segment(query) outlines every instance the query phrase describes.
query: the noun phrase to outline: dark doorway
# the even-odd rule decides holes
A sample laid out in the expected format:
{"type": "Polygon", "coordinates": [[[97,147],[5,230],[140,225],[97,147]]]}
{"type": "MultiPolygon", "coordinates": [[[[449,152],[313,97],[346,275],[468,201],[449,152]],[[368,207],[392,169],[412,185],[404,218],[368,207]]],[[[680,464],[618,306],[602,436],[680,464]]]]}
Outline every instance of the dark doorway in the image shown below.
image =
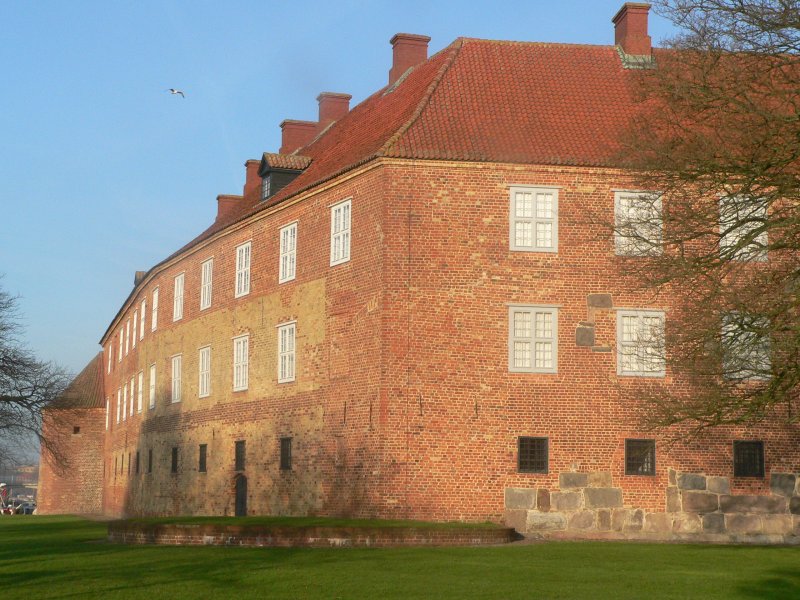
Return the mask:
{"type": "Polygon", "coordinates": [[[247,480],[246,476],[240,475],[235,478],[235,516],[247,516],[247,480]]]}

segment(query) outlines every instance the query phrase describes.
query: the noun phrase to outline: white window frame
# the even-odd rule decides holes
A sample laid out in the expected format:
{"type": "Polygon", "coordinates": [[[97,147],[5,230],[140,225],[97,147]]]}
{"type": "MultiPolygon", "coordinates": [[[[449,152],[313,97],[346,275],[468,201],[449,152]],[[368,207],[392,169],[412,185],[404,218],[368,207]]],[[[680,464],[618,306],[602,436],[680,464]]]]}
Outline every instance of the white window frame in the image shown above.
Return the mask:
{"type": "Polygon", "coordinates": [[[149,409],[154,409],[156,401],[156,364],[151,364],[149,368],[149,409]]]}
{"type": "Polygon", "coordinates": [[[331,206],[330,214],[330,266],[341,264],[349,261],[351,256],[352,226],[352,199],[348,199],[331,206]]]}
{"type": "Polygon", "coordinates": [[[134,413],[135,405],[134,407],[135,389],[135,375],[130,378],[130,415],[131,419],[134,415],[134,413]]]}
{"type": "Polygon", "coordinates": [[[174,281],[173,312],[173,322],[183,319],[185,273],[182,272],[175,276],[174,281]]]}
{"type": "Polygon", "coordinates": [[[171,366],[172,370],[171,385],[171,403],[178,403],[181,401],[182,389],[182,354],[178,354],[171,357],[171,366]]]}
{"type": "Polygon", "coordinates": [[[722,366],[725,379],[735,381],[758,380],[765,381],[772,377],[769,373],[771,366],[771,341],[769,337],[760,340],[753,331],[746,331],[739,334],[741,341],[733,339],[736,334],[736,321],[748,320],[751,324],[769,329],[769,320],[765,317],[733,311],[722,315],[721,335],[723,344],[722,366]]]}
{"type": "Polygon", "coordinates": [[[249,334],[233,337],[233,391],[242,391],[248,389],[249,383],[249,334]]]}
{"type": "Polygon", "coordinates": [[[110,403],[111,401],[109,397],[106,398],[105,409],[105,429],[108,430],[109,428],[109,415],[110,403]]]}
{"type": "Polygon", "coordinates": [[[558,253],[558,216],[559,194],[560,188],[544,186],[521,186],[515,185],[509,187],[509,247],[511,251],[558,253]],[[550,245],[538,245],[540,226],[551,225],[550,245]],[[518,243],[518,225],[530,225],[530,244],[518,243]],[[545,198],[539,198],[540,195],[550,195],[552,199],[550,217],[539,213],[544,211],[545,205],[540,212],[540,202],[544,202],[545,198]],[[531,194],[530,214],[519,214],[524,208],[518,208],[518,203],[525,200],[518,195],[531,194]]]}
{"type": "Polygon", "coordinates": [[[747,202],[742,195],[720,196],[719,203],[719,227],[720,235],[719,246],[721,256],[732,251],[731,260],[746,262],[766,262],[768,258],[768,234],[767,229],[758,234],[752,243],[737,250],[733,250],[743,238],[759,227],[758,223],[744,223],[740,226],[729,231],[727,229],[741,219],[751,218],[767,220],[767,209],[762,200],[758,199],[752,201],[755,206],[747,207],[747,202]]]}
{"type": "Polygon", "coordinates": [[[509,372],[522,373],[558,373],[558,307],[549,305],[513,304],[508,306],[508,366],[509,372]],[[540,346],[550,345],[550,366],[542,364],[537,365],[537,352],[540,346]],[[521,335],[516,326],[517,315],[529,314],[530,318],[528,335],[521,335]],[[529,364],[525,365],[517,364],[517,351],[522,344],[529,344],[529,364]],[[539,315],[550,317],[550,328],[549,335],[541,334],[537,327],[539,315]]]}
{"type": "Polygon", "coordinates": [[[204,398],[210,396],[211,392],[211,345],[202,347],[198,351],[198,372],[199,376],[198,383],[198,398],[204,398]]]}
{"type": "Polygon", "coordinates": [[[144,374],[142,370],[138,374],[137,402],[137,413],[141,414],[143,411],[143,400],[144,374]]]}
{"type": "Polygon", "coordinates": [[[151,323],[151,331],[156,331],[157,327],[158,319],[159,290],[157,286],[153,291],[152,296],[151,323]]]}
{"type": "Polygon", "coordinates": [[[615,224],[614,230],[615,254],[619,256],[650,256],[662,254],[663,232],[662,202],[661,195],[654,192],[622,190],[614,190],[615,224]]]}
{"type": "Polygon", "coordinates": [[[118,358],[118,362],[122,361],[124,346],[124,330],[121,326],[119,332],[119,343],[118,358]]]}
{"type": "Polygon", "coordinates": [[[132,339],[131,337],[132,348],[135,348],[137,343],[138,316],[138,308],[134,312],[133,316],[132,339]]]}
{"type": "Polygon", "coordinates": [[[107,367],[107,374],[110,374],[111,370],[112,363],[113,357],[113,349],[112,344],[110,341],[109,343],[106,350],[108,356],[107,367]]]}
{"type": "Polygon", "coordinates": [[[666,373],[664,340],[665,326],[665,311],[649,310],[620,309],[616,311],[617,325],[617,375],[622,376],[651,377],[664,377],[666,373]],[[656,318],[660,320],[660,327],[656,334],[660,337],[660,341],[655,344],[640,344],[638,338],[641,334],[643,326],[642,320],[656,318]],[[625,358],[631,348],[637,357],[637,363],[641,362],[638,356],[647,355],[654,351],[653,358],[645,358],[644,360],[652,362],[651,368],[643,368],[631,369],[625,368],[625,358]],[[636,340],[625,340],[625,318],[636,318],[636,340]]]}
{"type": "Polygon", "coordinates": [[[294,382],[296,378],[296,321],[292,321],[281,324],[277,326],[277,349],[278,358],[277,367],[278,383],[294,382]]]}
{"type": "Polygon", "coordinates": [[[139,328],[139,341],[143,340],[145,333],[146,310],[147,306],[146,298],[141,301],[140,312],[141,316],[139,328]]]}
{"type": "Polygon", "coordinates": [[[236,246],[236,266],[235,297],[237,298],[249,294],[250,290],[250,269],[252,253],[252,243],[249,241],[236,246]]]}
{"type": "Polygon", "coordinates": [[[296,276],[296,258],[298,223],[293,222],[280,229],[279,236],[280,243],[279,254],[279,283],[283,283],[289,281],[294,280],[296,276]]]}
{"type": "Polygon", "coordinates": [[[121,388],[118,388],[116,407],[116,423],[119,424],[120,422],[121,408],[122,392],[121,388]]]}
{"type": "Polygon", "coordinates": [[[204,310],[211,307],[213,286],[213,258],[209,258],[201,264],[201,275],[200,298],[200,310],[204,310]]]}
{"type": "Polygon", "coordinates": [[[127,409],[128,389],[128,385],[126,381],[123,388],[123,395],[122,416],[122,420],[125,421],[127,420],[127,409]]]}

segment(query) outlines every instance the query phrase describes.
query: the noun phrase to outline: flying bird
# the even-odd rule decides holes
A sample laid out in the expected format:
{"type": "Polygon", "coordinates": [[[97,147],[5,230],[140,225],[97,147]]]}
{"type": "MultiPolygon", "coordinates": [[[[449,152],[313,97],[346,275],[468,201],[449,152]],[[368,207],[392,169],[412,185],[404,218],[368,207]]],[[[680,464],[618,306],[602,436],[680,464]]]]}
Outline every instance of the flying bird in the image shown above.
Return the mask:
{"type": "Polygon", "coordinates": [[[179,95],[183,98],[185,98],[185,93],[180,90],[172,88],[169,88],[169,89],[165,91],[169,91],[172,95],[179,95]]]}

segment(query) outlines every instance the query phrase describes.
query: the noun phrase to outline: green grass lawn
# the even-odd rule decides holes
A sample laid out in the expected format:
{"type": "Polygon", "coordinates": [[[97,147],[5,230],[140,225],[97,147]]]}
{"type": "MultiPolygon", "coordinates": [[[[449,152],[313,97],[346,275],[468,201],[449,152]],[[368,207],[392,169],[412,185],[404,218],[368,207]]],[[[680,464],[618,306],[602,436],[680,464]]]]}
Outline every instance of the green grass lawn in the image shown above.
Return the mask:
{"type": "Polygon", "coordinates": [[[0,587],[5,597],[28,599],[53,598],[145,598],[149,600],[276,598],[615,598],[800,598],[800,548],[680,545],[604,542],[566,542],[475,548],[327,549],[274,549],[252,548],[124,546],[105,543],[106,524],[65,517],[14,517],[0,517],[0,587]]]}

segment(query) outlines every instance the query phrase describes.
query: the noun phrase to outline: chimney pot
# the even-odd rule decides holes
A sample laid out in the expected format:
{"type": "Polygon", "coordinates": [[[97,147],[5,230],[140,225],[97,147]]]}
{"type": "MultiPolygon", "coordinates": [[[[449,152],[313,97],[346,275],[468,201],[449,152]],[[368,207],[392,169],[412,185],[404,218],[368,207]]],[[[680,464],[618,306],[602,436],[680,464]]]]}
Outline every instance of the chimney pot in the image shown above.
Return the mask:
{"type": "Polygon", "coordinates": [[[279,154],[290,154],[307,145],[313,140],[316,134],[317,126],[317,122],[292,120],[287,119],[280,123],[280,127],[282,131],[282,144],[279,150],[279,154]]]}
{"type": "Polygon", "coordinates": [[[352,96],[347,94],[328,92],[321,92],[317,98],[319,105],[319,120],[317,126],[317,133],[321,132],[332,123],[340,119],[349,112],[349,102],[352,96]]]}
{"type": "Polygon", "coordinates": [[[389,74],[389,85],[394,84],[408,69],[417,65],[427,60],[428,44],[431,38],[427,36],[404,33],[397,33],[391,38],[390,43],[393,48],[393,64],[389,74]]]}
{"type": "Polygon", "coordinates": [[[615,26],[615,44],[621,47],[625,54],[639,56],[651,55],[651,38],[648,34],[648,14],[651,4],[627,2],[621,8],[612,20],[615,26]]]}
{"type": "Polygon", "coordinates": [[[243,197],[249,200],[258,200],[258,198],[261,182],[261,178],[258,173],[260,165],[260,161],[252,159],[246,161],[245,165],[246,169],[246,177],[243,192],[243,197]]]}

